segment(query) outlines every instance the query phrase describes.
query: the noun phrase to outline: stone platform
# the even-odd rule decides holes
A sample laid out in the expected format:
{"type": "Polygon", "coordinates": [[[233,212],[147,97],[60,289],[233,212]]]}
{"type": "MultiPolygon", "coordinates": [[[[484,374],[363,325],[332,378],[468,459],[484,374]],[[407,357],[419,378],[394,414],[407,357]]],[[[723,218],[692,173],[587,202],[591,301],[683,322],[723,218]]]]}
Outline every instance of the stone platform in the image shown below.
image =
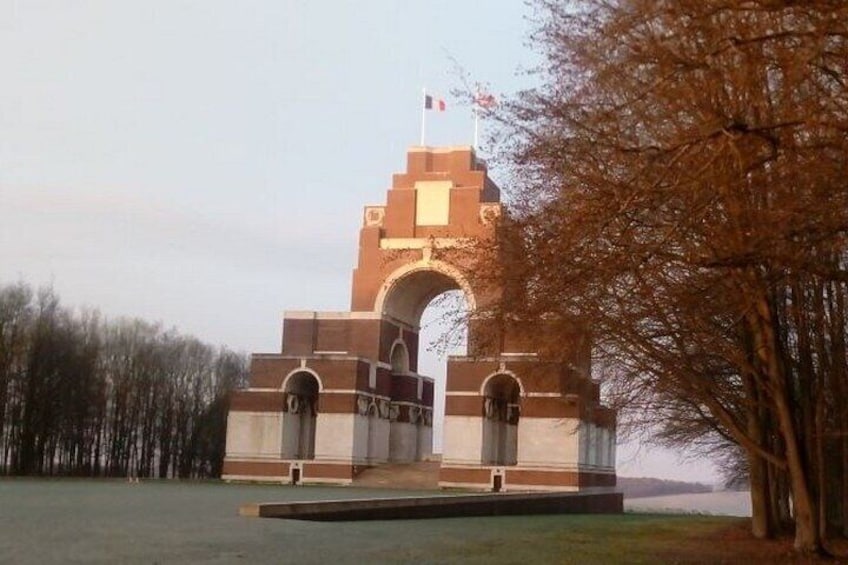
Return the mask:
{"type": "Polygon", "coordinates": [[[403,498],[378,498],[372,499],[246,504],[239,508],[240,516],[318,521],[345,521],[413,519],[513,515],[598,513],[621,513],[623,509],[623,494],[615,492],[597,492],[555,493],[513,493],[458,495],[438,495],[403,498]]]}

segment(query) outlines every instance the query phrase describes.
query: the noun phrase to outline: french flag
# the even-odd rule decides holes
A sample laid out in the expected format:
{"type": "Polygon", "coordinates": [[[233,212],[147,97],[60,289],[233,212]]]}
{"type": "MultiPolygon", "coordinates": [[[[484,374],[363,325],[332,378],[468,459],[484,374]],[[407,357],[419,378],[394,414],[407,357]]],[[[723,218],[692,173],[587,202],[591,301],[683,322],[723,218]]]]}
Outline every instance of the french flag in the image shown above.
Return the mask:
{"type": "Polygon", "coordinates": [[[433,110],[441,112],[446,110],[446,104],[444,100],[440,98],[436,98],[430,95],[425,94],[424,99],[424,108],[427,110],[433,110]]]}

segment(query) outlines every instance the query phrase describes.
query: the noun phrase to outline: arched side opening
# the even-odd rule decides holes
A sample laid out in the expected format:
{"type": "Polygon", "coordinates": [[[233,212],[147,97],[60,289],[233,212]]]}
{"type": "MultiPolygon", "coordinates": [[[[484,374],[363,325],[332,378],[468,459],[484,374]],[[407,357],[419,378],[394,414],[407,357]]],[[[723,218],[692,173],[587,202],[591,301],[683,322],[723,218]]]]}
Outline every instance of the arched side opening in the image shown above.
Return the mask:
{"type": "Polygon", "coordinates": [[[419,459],[418,444],[419,432],[416,425],[409,418],[410,409],[418,402],[417,394],[419,377],[410,374],[410,365],[409,352],[406,345],[402,339],[396,339],[390,353],[391,376],[392,380],[390,391],[391,398],[390,419],[388,431],[388,460],[395,462],[411,462],[419,459]]]}
{"type": "Polygon", "coordinates": [[[403,341],[399,340],[396,340],[392,347],[390,355],[390,361],[391,369],[393,374],[404,374],[410,371],[409,351],[403,341]]]}
{"type": "Polygon", "coordinates": [[[521,389],[519,381],[512,374],[498,373],[488,378],[484,385],[483,392],[483,410],[482,449],[481,460],[484,465],[517,465],[518,441],[518,428],[520,413],[520,399],[521,389]]]}
{"type": "Polygon", "coordinates": [[[283,438],[282,455],[283,459],[313,459],[315,450],[315,436],[317,420],[317,412],[320,384],[315,375],[307,371],[298,371],[287,378],[284,385],[286,404],[283,420],[283,438]]]}
{"type": "Polygon", "coordinates": [[[381,451],[381,436],[380,423],[377,405],[372,402],[369,406],[366,413],[368,420],[368,424],[367,455],[370,462],[375,462],[386,456],[381,451]]]}
{"type": "Polygon", "coordinates": [[[410,364],[409,351],[403,340],[399,339],[393,344],[390,355],[391,375],[392,379],[390,392],[391,396],[391,403],[388,439],[388,460],[395,462],[409,462],[419,460],[421,455],[419,447],[420,423],[412,417],[420,407],[421,401],[420,394],[421,388],[420,377],[410,373],[410,364]]]}

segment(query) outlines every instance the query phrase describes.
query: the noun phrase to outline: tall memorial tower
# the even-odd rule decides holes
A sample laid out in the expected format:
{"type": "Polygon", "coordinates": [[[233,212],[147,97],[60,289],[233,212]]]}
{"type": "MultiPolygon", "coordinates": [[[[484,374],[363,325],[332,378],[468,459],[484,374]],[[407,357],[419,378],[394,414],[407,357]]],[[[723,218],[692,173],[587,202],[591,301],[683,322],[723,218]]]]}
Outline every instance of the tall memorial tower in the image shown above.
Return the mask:
{"type": "Polygon", "coordinates": [[[473,311],[487,299],[473,286],[460,250],[469,239],[493,234],[494,221],[501,213],[500,192],[471,147],[414,147],[408,150],[406,172],[395,174],[384,205],[365,207],[360,231],[358,262],[353,274],[350,312],[289,311],[284,314],[281,353],[252,355],[249,388],[231,395],[223,479],[283,482],[350,483],[362,469],[389,462],[414,462],[432,457],[433,379],[418,373],[420,319],[433,298],[449,290],[462,290],[472,314],[468,356],[451,356],[447,362],[446,406],[440,486],[503,490],[571,490],[615,486],[615,412],[600,405],[598,385],[589,379],[590,345],[586,335],[576,334],[563,348],[570,352],[568,363],[542,361],[518,335],[501,338],[497,347],[476,347],[473,311]]]}

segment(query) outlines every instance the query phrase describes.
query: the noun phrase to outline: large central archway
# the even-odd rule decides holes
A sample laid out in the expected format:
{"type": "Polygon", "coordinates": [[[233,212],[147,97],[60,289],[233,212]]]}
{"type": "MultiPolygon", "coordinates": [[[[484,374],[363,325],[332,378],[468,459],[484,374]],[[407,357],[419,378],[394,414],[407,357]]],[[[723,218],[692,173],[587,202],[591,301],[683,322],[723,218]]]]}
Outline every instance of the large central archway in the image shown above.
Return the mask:
{"type": "Polygon", "coordinates": [[[472,312],[476,307],[476,300],[470,285],[460,270],[447,262],[436,260],[428,260],[407,265],[393,272],[387,279],[377,296],[375,310],[384,315],[405,323],[414,328],[419,328],[422,314],[429,304],[437,297],[449,291],[457,290],[463,293],[468,311],[472,312]]]}
{"type": "MultiPolygon", "coordinates": [[[[432,382],[433,392],[429,424],[422,418],[415,419],[415,406],[408,406],[413,417],[393,419],[390,425],[389,440],[389,461],[408,462],[422,459],[441,447],[444,416],[446,369],[445,361],[433,363],[438,356],[428,349],[433,348],[431,328],[422,328],[422,320],[426,310],[442,318],[434,322],[443,330],[457,332],[467,327],[467,318],[474,303],[474,296],[465,278],[457,268],[443,261],[420,261],[403,267],[389,275],[377,297],[375,308],[382,316],[399,322],[409,329],[394,340],[390,355],[392,371],[392,387],[391,400],[399,414],[405,403],[404,384],[412,374],[421,382],[425,378],[432,382]],[[446,328],[444,322],[447,316],[456,327],[446,328]],[[447,305],[446,296],[462,297],[447,305]],[[426,359],[430,362],[424,371],[421,362],[426,359]],[[427,334],[427,339],[422,340],[422,331],[427,334]]],[[[439,350],[443,358],[445,350],[439,350]]]]}

